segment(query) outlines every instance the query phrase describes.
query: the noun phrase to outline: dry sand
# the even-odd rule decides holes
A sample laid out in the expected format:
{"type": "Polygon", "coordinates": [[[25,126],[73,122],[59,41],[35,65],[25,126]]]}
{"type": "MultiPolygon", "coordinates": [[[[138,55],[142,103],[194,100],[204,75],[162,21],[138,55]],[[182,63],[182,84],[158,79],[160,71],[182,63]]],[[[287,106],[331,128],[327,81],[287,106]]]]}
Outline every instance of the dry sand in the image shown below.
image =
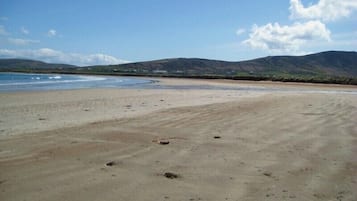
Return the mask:
{"type": "MultiPolygon", "coordinates": [[[[251,201],[256,200],[340,200],[353,201],[357,199],[357,95],[338,93],[269,92],[229,90],[121,89],[89,89],[49,92],[0,93],[0,200],[12,201],[85,200],[120,200],[124,201],[139,200],[210,200],[214,201],[225,200],[251,201]],[[159,145],[158,140],[169,140],[169,145],[159,145]]],[[[342,90],[357,91],[356,87],[282,84],[222,81],[206,81],[175,79],[162,79],[160,84],[169,85],[253,86],[316,90],[342,90]]]]}

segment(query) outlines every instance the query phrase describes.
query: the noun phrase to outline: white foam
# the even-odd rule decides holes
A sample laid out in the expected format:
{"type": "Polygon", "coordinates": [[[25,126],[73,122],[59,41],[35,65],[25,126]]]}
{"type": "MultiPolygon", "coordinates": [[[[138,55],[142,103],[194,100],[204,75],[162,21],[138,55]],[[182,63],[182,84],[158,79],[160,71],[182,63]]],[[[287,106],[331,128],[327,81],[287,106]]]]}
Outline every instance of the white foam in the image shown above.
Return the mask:
{"type": "MultiPolygon", "coordinates": [[[[0,86],[5,86],[24,85],[30,85],[47,84],[53,84],[70,83],[81,82],[100,81],[108,79],[103,77],[85,76],[77,76],[82,79],[70,80],[58,80],[62,78],[61,76],[54,76],[58,78],[51,78],[56,80],[46,81],[27,82],[22,82],[4,83],[0,83],[0,86]]],[[[32,78],[34,77],[30,78],[33,79],[40,80],[40,78],[38,77],[32,78]]]]}
{"type": "Polygon", "coordinates": [[[49,79],[62,79],[62,77],[60,76],[50,76],[49,79]]]}

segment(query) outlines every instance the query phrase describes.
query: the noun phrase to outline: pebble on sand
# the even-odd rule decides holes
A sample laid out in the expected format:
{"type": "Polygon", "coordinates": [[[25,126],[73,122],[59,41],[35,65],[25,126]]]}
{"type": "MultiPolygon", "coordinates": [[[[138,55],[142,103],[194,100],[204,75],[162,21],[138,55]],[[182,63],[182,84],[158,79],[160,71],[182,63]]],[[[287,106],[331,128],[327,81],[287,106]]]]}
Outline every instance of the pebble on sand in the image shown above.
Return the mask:
{"type": "Polygon", "coordinates": [[[165,177],[171,179],[175,179],[180,177],[181,176],[175,173],[169,172],[165,172],[164,175],[165,177]]]}
{"type": "Polygon", "coordinates": [[[272,176],[272,173],[267,171],[262,173],[264,174],[263,175],[270,177],[272,176]]]}
{"type": "Polygon", "coordinates": [[[106,166],[112,166],[116,165],[116,162],[115,161],[111,161],[107,163],[106,162],[106,166]]]}
{"type": "Polygon", "coordinates": [[[169,140],[165,139],[156,139],[158,140],[153,140],[153,142],[155,142],[161,145],[166,145],[170,143],[169,140]]]}

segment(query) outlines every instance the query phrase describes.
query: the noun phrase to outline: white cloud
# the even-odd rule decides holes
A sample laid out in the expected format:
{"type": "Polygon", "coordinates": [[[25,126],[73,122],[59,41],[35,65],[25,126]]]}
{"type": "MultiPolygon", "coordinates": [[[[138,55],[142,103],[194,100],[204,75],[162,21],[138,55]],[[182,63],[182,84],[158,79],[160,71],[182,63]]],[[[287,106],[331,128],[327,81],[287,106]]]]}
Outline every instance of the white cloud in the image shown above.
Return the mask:
{"type": "Polygon", "coordinates": [[[84,55],[80,55],[78,56],[82,57],[82,61],[83,63],[99,65],[104,64],[115,64],[124,63],[128,63],[128,61],[123,61],[125,60],[118,59],[112,56],[98,53],[97,54],[93,54],[85,56],[84,55]]]}
{"type": "Polygon", "coordinates": [[[101,54],[91,54],[87,55],[75,53],[66,53],[61,51],[55,50],[48,48],[40,48],[42,49],[30,50],[16,50],[0,49],[0,57],[5,58],[24,58],[44,61],[50,63],[59,63],[72,64],[81,66],[96,65],[104,65],[115,64],[126,63],[129,61],[122,60],[109,55],[101,54]]]}
{"type": "Polygon", "coordinates": [[[33,43],[38,43],[41,41],[35,40],[26,39],[16,38],[9,38],[8,40],[11,44],[23,46],[26,45],[35,44],[33,43]]]}
{"type": "Polygon", "coordinates": [[[8,35],[9,34],[6,30],[4,26],[0,25],[0,35],[8,35]]]}
{"type": "Polygon", "coordinates": [[[253,25],[249,35],[249,38],[241,43],[253,48],[268,51],[271,53],[283,53],[298,54],[307,50],[311,51],[313,49],[317,47],[326,47],[323,49],[348,48],[355,47],[356,41],[356,33],[350,33],[343,39],[334,36],[326,26],[328,22],[337,20],[353,16],[357,10],[357,0],[317,0],[316,3],[305,6],[302,4],[301,0],[290,0],[290,19],[294,20],[294,23],[286,26],[283,26],[278,23],[271,23],[261,26],[253,25]]]}
{"type": "Polygon", "coordinates": [[[347,17],[357,10],[357,0],[321,0],[316,4],[305,7],[301,2],[301,0],[290,0],[290,13],[291,11],[290,19],[317,19],[325,21],[332,21],[336,20],[340,18],[347,17]]]}
{"type": "Polygon", "coordinates": [[[21,32],[26,35],[29,34],[29,29],[28,31],[25,27],[21,27],[21,32]]]}
{"type": "Polygon", "coordinates": [[[330,31],[326,28],[324,24],[319,21],[310,21],[303,23],[295,23],[290,26],[282,26],[277,23],[273,24],[269,23],[263,26],[253,25],[251,32],[248,39],[242,42],[246,44],[253,48],[259,49],[268,50],[272,52],[283,53],[283,52],[290,53],[295,53],[300,52],[300,46],[308,42],[322,40],[326,41],[330,41],[330,31]]]}
{"type": "Polygon", "coordinates": [[[242,28],[241,28],[237,30],[236,33],[238,36],[246,32],[246,30],[242,28]]]}
{"type": "Polygon", "coordinates": [[[53,29],[50,29],[47,33],[48,38],[49,37],[53,37],[57,35],[57,31],[53,29]]]}

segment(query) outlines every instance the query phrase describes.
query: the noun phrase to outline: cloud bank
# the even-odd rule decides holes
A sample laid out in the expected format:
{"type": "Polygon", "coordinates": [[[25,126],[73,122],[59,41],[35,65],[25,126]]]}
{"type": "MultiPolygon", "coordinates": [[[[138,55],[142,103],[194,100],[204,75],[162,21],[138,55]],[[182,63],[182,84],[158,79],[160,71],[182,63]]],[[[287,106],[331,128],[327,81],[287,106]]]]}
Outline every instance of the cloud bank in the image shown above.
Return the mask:
{"type": "MultiPolygon", "coordinates": [[[[103,53],[91,54],[69,53],[56,50],[48,48],[32,49],[5,49],[0,47],[0,58],[20,58],[27,59],[38,60],[50,63],[56,63],[71,64],[80,66],[101,65],[105,65],[126,63],[129,61],[122,60],[110,55],[102,54],[103,53]]],[[[9,37],[9,36],[13,35],[7,32],[4,26],[0,25],[0,33],[1,39],[9,44],[17,46],[28,46],[39,43],[41,42],[38,40],[34,40],[21,38],[9,37]]],[[[56,30],[50,29],[47,33],[47,37],[54,37],[58,35],[56,30]]],[[[22,34],[27,35],[30,33],[25,27],[21,27],[20,30],[22,34]]]]}
{"type": "Polygon", "coordinates": [[[72,64],[80,66],[99,65],[104,65],[117,64],[126,63],[129,61],[122,60],[112,56],[104,54],[91,54],[87,55],[75,53],[67,53],[60,51],[48,48],[40,48],[42,49],[30,50],[18,50],[0,49],[0,58],[23,58],[30,59],[39,60],[50,63],[57,63],[72,64]]]}
{"type": "Polygon", "coordinates": [[[326,26],[325,22],[333,21],[350,16],[353,12],[357,10],[357,0],[320,0],[315,4],[305,7],[300,0],[290,0],[290,19],[295,20],[294,24],[282,26],[278,23],[269,23],[263,26],[253,25],[248,39],[244,40],[242,43],[247,45],[252,48],[266,50],[272,53],[282,53],[299,54],[303,45],[307,43],[314,43],[324,41],[331,41],[331,31],[326,26]]]}
{"type": "Polygon", "coordinates": [[[318,19],[324,21],[333,21],[350,16],[353,12],[357,10],[357,0],[321,0],[316,4],[306,7],[302,4],[300,0],[291,0],[290,3],[290,9],[289,7],[291,13],[290,18],[293,19],[311,19],[315,20],[318,19]]]}
{"type": "Polygon", "coordinates": [[[36,43],[37,43],[41,42],[37,40],[24,39],[18,38],[8,38],[8,42],[15,45],[22,46],[28,45],[36,43]]]}
{"type": "Polygon", "coordinates": [[[278,53],[285,52],[298,52],[301,45],[311,40],[323,40],[330,41],[330,31],[326,28],[324,24],[319,21],[310,21],[305,23],[295,23],[290,26],[282,26],[277,23],[273,24],[269,23],[263,26],[253,25],[251,32],[248,39],[242,42],[245,44],[248,44],[250,47],[273,51],[278,53]]]}

